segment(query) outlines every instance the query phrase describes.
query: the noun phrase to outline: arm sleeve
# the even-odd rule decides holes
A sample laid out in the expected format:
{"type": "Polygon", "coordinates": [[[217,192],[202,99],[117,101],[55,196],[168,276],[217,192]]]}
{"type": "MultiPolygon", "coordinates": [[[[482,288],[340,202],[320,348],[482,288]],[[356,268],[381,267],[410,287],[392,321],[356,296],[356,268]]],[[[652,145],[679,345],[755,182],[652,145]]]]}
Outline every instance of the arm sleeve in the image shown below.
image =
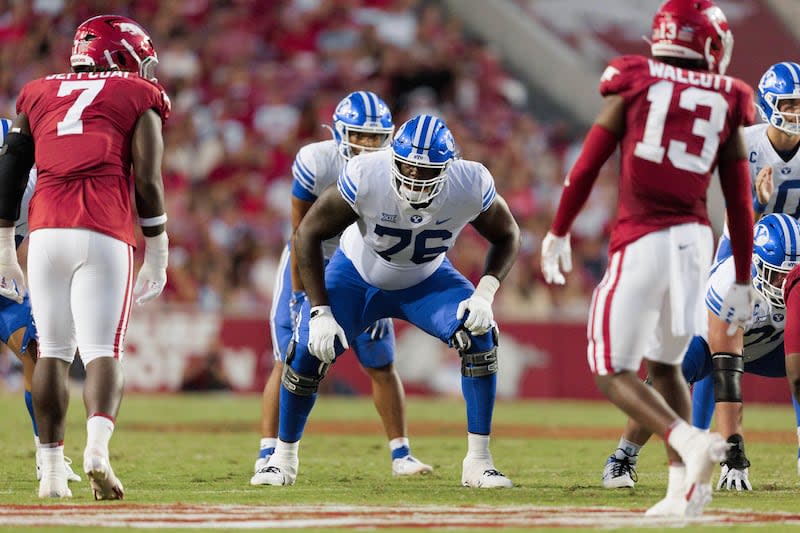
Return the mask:
{"type": "Polygon", "coordinates": [[[727,259],[713,266],[709,274],[705,300],[706,307],[715,315],[719,317],[721,312],[721,308],[724,297],[727,293],[732,283],[734,276],[733,258],[729,257],[727,259]]]}
{"type": "Polygon", "coordinates": [[[316,192],[316,166],[312,158],[307,157],[307,151],[302,149],[298,153],[294,161],[292,168],[293,181],[292,186],[292,195],[301,200],[309,202],[314,202],[318,196],[316,192]]]}
{"type": "Polygon", "coordinates": [[[344,199],[355,211],[358,192],[359,180],[357,171],[359,167],[355,159],[351,159],[344,166],[337,181],[337,188],[344,199]]]}
{"type": "Polygon", "coordinates": [[[557,236],[562,236],[569,232],[571,226],[587,199],[598,176],[599,170],[616,149],[617,139],[611,132],[596,124],[591,128],[586,137],[581,152],[566,179],[557,211],[550,231],[557,236]]]}
{"type": "Polygon", "coordinates": [[[493,203],[497,195],[493,177],[488,169],[484,165],[480,165],[480,181],[482,197],[480,211],[483,212],[487,210],[493,203]]]}
{"type": "Polygon", "coordinates": [[[735,262],[735,279],[737,283],[748,283],[751,278],[751,261],[753,241],[753,215],[748,162],[744,158],[732,161],[721,162],[719,172],[722,191],[725,199],[733,258],[735,262]]]}

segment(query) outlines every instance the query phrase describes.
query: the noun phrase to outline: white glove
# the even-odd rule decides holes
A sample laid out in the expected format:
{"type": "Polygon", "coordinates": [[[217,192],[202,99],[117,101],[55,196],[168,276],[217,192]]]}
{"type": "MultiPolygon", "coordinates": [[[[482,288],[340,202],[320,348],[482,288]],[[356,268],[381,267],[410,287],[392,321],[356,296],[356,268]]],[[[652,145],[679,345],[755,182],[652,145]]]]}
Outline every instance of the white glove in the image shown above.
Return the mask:
{"type": "Polygon", "coordinates": [[[740,469],[730,468],[727,464],[723,464],[721,468],[720,477],[717,486],[717,490],[725,490],[748,491],[754,490],[748,478],[748,468],[740,469]]]}
{"type": "Polygon", "coordinates": [[[169,241],[165,231],[154,237],[145,237],[145,253],[143,265],[138,273],[133,293],[137,296],[136,303],[140,305],[159,296],[162,292],[166,284],[167,278],[166,270],[168,262],[169,241]]]}
{"type": "Polygon", "coordinates": [[[0,295],[21,304],[26,291],[25,278],[18,261],[15,239],[15,229],[13,226],[0,228],[0,295]]]}
{"type": "Polygon", "coordinates": [[[541,267],[546,282],[561,285],[565,284],[565,278],[562,272],[570,272],[572,268],[570,238],[569,234],[562,237],[556,236],[550,232],[548,232],[542,242],[541,249],[541,267]]]}
{"type": "Polygon", "coordinates": [[[393,327],[392,318],[384,318],[376,321],[369,327],[365,331],[369,333],[371,340],[376,341],[381,339],[386,336],[390,332],[393,327]]]}
{"type": "Polygon", "coordinates": [[[337,337],[346,350],[348,345],[345,333],[334,317],[329,306],[315,306],[311,308],[309,324],[309,333],[308,348],[312,355],[324,363],[329,364],[333,362],[336,356],[335,349],[335,341],[337,337]]]}
{"type": "Polygon", "coordinates": [[[720,318],[729,324],[727,331],[728,336],[734,335],[739,327],[745,329],[752,321],[754,301],[754,291],[751,282],[744,284],[735,283],[731,286],[723,300],[720,311],[720,318]]]}
{"type": "Polygon", "coordinates": [[[456,315],[456,319],[461,320],[464,316],[466,311],[470,311],[464,323],[465,328],[475,335],[483,335],[492,327],[494,320],[493,318],[492,305],[495,293],[499,287],[500,281],[492,275],[485,275],[481,279],[471,297],[459,303],[456,315]]]}

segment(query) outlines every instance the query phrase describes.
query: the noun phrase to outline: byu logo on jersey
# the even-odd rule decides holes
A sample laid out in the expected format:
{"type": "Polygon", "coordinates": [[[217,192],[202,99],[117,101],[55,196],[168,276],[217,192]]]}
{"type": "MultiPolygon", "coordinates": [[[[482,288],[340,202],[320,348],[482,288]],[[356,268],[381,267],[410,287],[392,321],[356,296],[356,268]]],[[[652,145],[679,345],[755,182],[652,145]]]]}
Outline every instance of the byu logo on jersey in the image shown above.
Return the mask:
{"type": "Polygon", "coordinates": [[[410,221],[413,223],[417,224],[422,222],[423,218],[421,215],[415,214],[410,217],[410,221]]]}
{"type": "Polygon", "coordinates": [[[790,174],[792,170],[791,169],[790,167],[783,167],[781,170],[781,174],[786,175],[790,174]]]}

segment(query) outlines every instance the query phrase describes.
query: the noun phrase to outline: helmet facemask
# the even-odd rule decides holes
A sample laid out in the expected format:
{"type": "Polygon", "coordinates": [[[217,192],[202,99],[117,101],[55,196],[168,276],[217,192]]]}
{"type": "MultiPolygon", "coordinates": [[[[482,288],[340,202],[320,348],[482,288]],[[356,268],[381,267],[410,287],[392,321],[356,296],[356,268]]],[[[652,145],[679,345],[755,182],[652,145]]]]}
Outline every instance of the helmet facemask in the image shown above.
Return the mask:
{"type": "Polygon", "coordinates": [[[379,151],[389,148],[394,131],[394,127],[374,126],[358,126],[346,123],[342,121],[335,121],[334,126],[335,130],[334,137],[338,144],[339,150],[342,156],[347,160],[363,153],[379,151]],[[350,139],[353,133],[372,136],[375,140],[374,144],[361,144],[350,139]]]}
{"type": "Polygon", "coordinates": [[[800,100],[800,96],[791,94],[783,95],[772,93],[768,93],[763,95],[764,100],[771,109],[769,117],[764,117],[767,122],[774,127],[792,136],[800,135],[800,112],[780,111],[781,103],[785,101],[796,101],[800,100]]]}
{"type": "Polygon", "coordinates": [[[425,163],[418,161],[412,161],[394,153],[392,169],[393,183],[393,189],[399,197],[413,205],[429,203],[440,193],[447,178],[447,168],[450,162],[442,163],[425,163]],[[404,170],[413,173],[410,175],[403,174],[404,170]]]}
{"type": "Polygon", "coordinates": [[[793,269],[797,262],[791,261],[785,261],[779,266],[773,265],[768,263],[757,254],[753,254],[753,263],[756,273],[753,279],[753,285],[757,292],[770,302],[774,307],[781,308],[785,308],[785,303],[783,295],[783,284],[789,272],[793,269]]]}

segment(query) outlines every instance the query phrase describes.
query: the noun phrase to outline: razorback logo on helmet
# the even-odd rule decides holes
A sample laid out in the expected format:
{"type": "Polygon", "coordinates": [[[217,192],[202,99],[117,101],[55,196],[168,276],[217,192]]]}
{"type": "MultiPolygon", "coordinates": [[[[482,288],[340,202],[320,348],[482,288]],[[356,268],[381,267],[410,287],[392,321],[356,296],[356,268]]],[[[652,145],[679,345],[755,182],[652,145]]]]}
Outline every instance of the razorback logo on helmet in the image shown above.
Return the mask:
{"type": "Polygon", "coordinates": [[[126,22],[117,22],[116,25],[121,32],[131,33],[131,34],[142,37],[142,38],[149,39],[149,37],[145,31],[141,27],[134,23],[130,22],[126,22]]]}

